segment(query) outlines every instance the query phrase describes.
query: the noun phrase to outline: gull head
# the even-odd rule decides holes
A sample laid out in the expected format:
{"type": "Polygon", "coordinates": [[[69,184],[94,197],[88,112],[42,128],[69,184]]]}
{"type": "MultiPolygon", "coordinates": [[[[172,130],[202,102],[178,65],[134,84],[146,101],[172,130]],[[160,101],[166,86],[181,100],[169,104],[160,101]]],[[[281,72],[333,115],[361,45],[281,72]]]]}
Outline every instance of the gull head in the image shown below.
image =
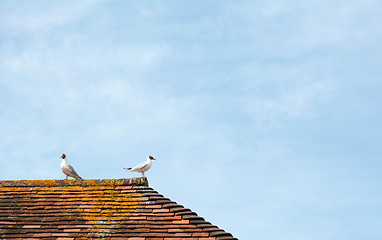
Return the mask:
{"type": "Polygon", "coordinates": [[[154,157],[150,156],[148,156],[148,159],[152,160],[156,160],[154,157]]]}
{"type": "Polygon", "coordinates": [[[63,152],[60,157],[61,158],[63,159],[67,157],[66,156],[63,152]]]}

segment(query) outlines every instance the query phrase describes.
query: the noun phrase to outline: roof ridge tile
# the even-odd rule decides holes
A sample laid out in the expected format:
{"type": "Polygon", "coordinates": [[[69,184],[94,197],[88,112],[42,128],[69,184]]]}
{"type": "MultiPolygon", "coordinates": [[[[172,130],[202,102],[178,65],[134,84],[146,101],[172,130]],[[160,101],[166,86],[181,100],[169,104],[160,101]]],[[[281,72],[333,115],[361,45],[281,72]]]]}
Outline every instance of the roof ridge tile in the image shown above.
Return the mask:
{"type": "Polygon", "coordinates": [[[67,179],[61,180],[63,179],[47,180],[6,180],[0,181],[0,187],[16,187],[21,189],[19,190],[24,190],[28,191],[27,187],[60,187],[75,186],[79,187],[94,186],[131,186],[136,187],[140,189],[144,188],[148,188],[148,181],[146,177],[141,177],[137,178],[133,178],[111,179],[94,179],[72,180],[67,179]]]}

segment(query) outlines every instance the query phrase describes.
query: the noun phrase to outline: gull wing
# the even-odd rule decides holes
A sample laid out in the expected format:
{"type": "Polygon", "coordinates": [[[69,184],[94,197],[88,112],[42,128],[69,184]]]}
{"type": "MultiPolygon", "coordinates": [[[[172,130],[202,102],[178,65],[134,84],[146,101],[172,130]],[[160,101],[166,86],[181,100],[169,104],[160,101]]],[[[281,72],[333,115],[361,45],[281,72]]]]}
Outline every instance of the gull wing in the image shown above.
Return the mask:
{"type": "Polygon", "coordinates": [[[74,168],[70,165],[67,166],[68,170],[72,173],[70,174],[73,174],[72,178],[73,177],[77,179],[81,179],[81,178],[77,173],[74,168]]]}
{"type": "Polygon", "coordinates": [[[146,162],[142,162],[144,163],[141,163],[136,166],[130,170],[128,171],[134,171],[144,169],[146,166],[147,168],[148,163],[146,162]]]}

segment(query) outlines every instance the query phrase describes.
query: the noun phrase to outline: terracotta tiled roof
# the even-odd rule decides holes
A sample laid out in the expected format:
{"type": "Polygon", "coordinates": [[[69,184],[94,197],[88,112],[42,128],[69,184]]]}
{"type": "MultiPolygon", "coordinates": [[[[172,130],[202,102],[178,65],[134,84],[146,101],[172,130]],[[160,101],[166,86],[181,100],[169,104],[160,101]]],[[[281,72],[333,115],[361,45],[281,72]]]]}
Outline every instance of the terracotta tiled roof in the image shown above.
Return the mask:
{"type": "Polygon", "coordinates": [[[86,238],[121,239],[189,239],[236,239],[230,234],[209,223],[190,210],[164,197],[148,186],[146,178],[134,178],[130,179],[88,180],[79,181],[71,180],[36,180],[0,181],[0,238],[4,239],[21,238],[64,239],[86,238]]]}

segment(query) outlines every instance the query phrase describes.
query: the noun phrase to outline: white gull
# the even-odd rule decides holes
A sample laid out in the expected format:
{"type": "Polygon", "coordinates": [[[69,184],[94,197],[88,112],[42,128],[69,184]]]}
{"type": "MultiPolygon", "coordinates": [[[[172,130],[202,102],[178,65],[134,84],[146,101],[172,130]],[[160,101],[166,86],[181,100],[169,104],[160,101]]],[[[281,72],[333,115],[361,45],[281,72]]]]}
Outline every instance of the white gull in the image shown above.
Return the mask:
{"type": "Polygon", "coordinates": [[[157,160],[154,157],[150,156],[148,156],[146,161],[141,163],[136,166],[132,168],[123,168],[131,172],[138,172],[142,173],[142,176],[145,177],[144,172],[148,171],[151,167],[152,163],[152,160],[157,160]]]}
{"type": "Polygon", "coordinates": [[[76,173],[76,171],[74,169],[68,162],[65,154],[63,153],[60,158],[62,158],[62,160],[60,166],[60,167],[62,171],[66,176],[66,179],[68,179],[68,176],[76,179],[77,180],[83,179],[76,173]]]}

